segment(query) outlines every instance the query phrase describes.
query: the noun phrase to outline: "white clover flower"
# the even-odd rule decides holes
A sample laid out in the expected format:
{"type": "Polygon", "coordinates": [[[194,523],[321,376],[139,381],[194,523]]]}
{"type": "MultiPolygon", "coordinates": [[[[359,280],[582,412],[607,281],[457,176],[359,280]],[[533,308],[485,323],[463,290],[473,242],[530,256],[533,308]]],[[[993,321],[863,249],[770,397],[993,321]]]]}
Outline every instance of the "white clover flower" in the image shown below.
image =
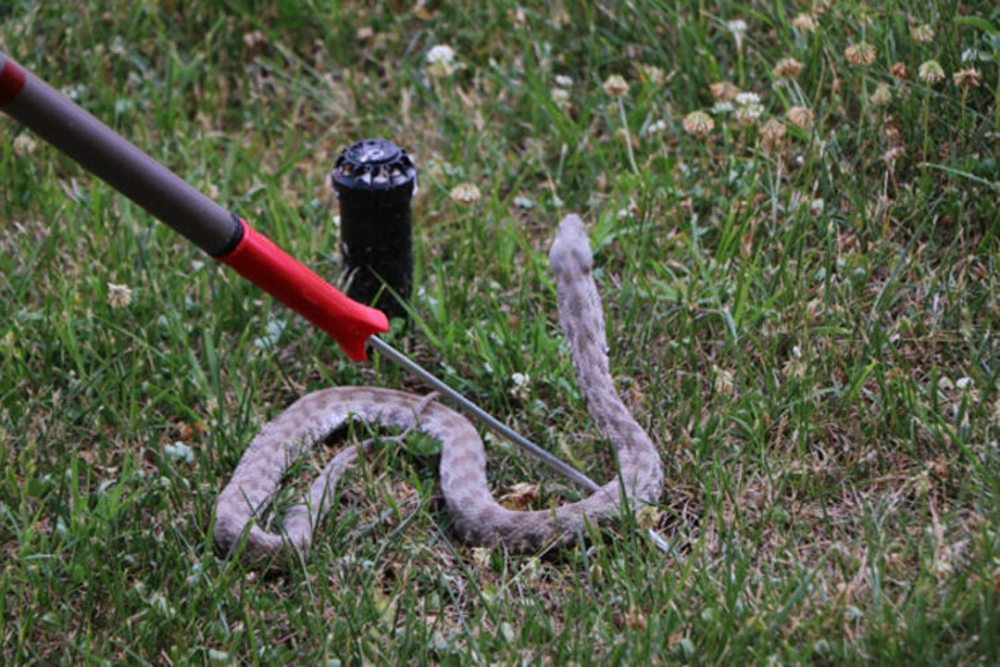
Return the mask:
{"type": "Polygon", "coordinates": [[[726,26],[733,36],[738,50],[742,49],[743,39],[747,29],[747,25],[745,21],[741,19],[727,21],[726,26]]]}
{"type": "Polygon", "coordinates": [[[742,92],[735,98],[736,110],[736,118],[741,124],[750,125],[757,121],[763,113],[764,109],[757,94],[750,92],[742,92]]]}
{"type": "Polygon", "coordinates": [[[194,460],[194,453],[191,447],[181,441],[177,441],[170,445],[164,446],[164,454],[169,458],[185,463],[192,463],[194,460]]]}
{"type": "Polygon", "coordinates": [[[455,71],[458,67],[456,60],[456,54],[453,48],[447,45],[436,45],[427,52],[425,57],[427,64],[427,70],[430,75],[437,77],[444,77],[449,75],[455,71]]]}
{"type": "Polygon", "coordinates": [[[714,367],[716,375],[713,385],[715,391],[721,394],[729,395],[733,395],[735,390],[734,380],[734,376],[732,372],[728,370],[717,367],[714,367]]]}
{"type": "Polygon", "coordinates": [[[453,62],[455,58],[455,52],[453,48],[447,45],[439,45],[434,46],[427,52],[426,57],[427,62],[433,64],[449,64],[453,62]]]}
{"type": "Polygon", "coordinates": [[[662,132],[667,129],[667,123],[663,118],[652,123],[643,131],[646,136],[651,136],[662,132]]]}
{"type": "Polygon", "coordinates": [[[474,547],[472,550],[472,557],[474,565],[480,569],[484,569],[489,566],[490,561],[491,549],[483,547],[474,547]]]}
{"type": "Polygon", "coordinates": [[[521,372],[516,372],[511,375],[510,379],[512,386],[510,392],[511,396],[520,401],[526,401],[530,394],[529,383],[530,385],[530,376],[521,372]]]}
{"type": "Polygon", "coordinates": [[[37,144],[29,134],[25,133],[21,133],[13,140],[13,148],[15,156],[19,157],[23,157],[32,153],[36,150],[37,144]]]}

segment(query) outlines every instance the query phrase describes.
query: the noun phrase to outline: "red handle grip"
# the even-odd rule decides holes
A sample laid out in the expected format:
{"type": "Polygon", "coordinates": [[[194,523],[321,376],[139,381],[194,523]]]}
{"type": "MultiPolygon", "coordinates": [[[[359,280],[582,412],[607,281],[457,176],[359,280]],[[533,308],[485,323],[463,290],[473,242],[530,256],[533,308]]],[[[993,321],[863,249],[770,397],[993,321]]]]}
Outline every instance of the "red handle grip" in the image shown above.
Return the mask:
{"type": "Polygon", "coordinates": [[[332,336],[351,360],[360,361],[366,358],[365,343],[372,334],[388,332],[388,319],[382,312],[352,300],[287,254],[266,237],[252,229],[245,221],[239,220],[243,227],[243,237],[235,249],[218,259],[332,336]]]}
{"type": "Polygon", "coordinates": [[[24,87],[26,79],[26,73],[14,63],[0,54],[0,107],[6,106],[16,99],[24,87]]]}

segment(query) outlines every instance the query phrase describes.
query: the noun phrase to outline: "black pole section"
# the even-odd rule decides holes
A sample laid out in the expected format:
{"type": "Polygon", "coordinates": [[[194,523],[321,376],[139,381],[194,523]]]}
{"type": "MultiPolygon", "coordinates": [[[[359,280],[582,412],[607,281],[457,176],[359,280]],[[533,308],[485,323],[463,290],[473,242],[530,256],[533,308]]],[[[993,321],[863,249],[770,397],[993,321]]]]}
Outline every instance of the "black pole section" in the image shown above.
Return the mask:
{"type": "Polygon", "coordinates": [[[214,257],[223,256],[236,247],[242,237],[243,227],[231,213],[210,199],[42,81],[26,71],[6,55],[0,53],[0,78],[3,84],[0,102],[3,111],[69,156],[154,216],[168,225],[214,257]]]}
{"type": "Polygon", "coordinates": [[[356,301],[372,305],[390,317],[407,318],[404,303],[411,298],[413,268],[411,199],[417,188],[417,174],[415,166],[406,152],[387,140],[370,139],[357,142],[342,152],[336,160],[331,178],[339,203],[341,215],[341,248],[349,281],[347,295],[356,301]]]}

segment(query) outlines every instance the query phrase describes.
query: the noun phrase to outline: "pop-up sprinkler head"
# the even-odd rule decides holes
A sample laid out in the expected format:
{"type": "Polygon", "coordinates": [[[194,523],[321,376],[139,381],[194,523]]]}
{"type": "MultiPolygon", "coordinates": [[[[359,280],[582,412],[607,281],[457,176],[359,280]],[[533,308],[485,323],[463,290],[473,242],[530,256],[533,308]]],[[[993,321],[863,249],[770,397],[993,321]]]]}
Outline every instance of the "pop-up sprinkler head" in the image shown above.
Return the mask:
{"type": "Polygon", "coordinates": [[[348,296],[362,303],[371,304],[391,317],[407,318],[404,303],[411,297],[413,268],[411,199],[417,188],[417,170],[407,153],[388,140],[366,139],[355,143],[338,155],[331,176],[331,181],[339,201],[341,216],[341,236],[340,247],[349,281],[348,296]]]}

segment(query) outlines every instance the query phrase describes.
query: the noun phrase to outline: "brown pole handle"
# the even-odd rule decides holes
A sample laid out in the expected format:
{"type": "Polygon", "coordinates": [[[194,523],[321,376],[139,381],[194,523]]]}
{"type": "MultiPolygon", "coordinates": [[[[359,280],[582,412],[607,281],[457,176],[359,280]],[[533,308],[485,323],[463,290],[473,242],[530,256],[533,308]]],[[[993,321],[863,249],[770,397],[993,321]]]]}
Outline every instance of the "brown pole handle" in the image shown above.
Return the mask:
{"type": "Polygon", "coordinates": [[[0,109],[69,156],[154,216],[168,225],[214,257],[221,257],[237,246],[244,228],[233,215],[41,80],[26,71],[5,54],[0,53],[0,109]]]}

